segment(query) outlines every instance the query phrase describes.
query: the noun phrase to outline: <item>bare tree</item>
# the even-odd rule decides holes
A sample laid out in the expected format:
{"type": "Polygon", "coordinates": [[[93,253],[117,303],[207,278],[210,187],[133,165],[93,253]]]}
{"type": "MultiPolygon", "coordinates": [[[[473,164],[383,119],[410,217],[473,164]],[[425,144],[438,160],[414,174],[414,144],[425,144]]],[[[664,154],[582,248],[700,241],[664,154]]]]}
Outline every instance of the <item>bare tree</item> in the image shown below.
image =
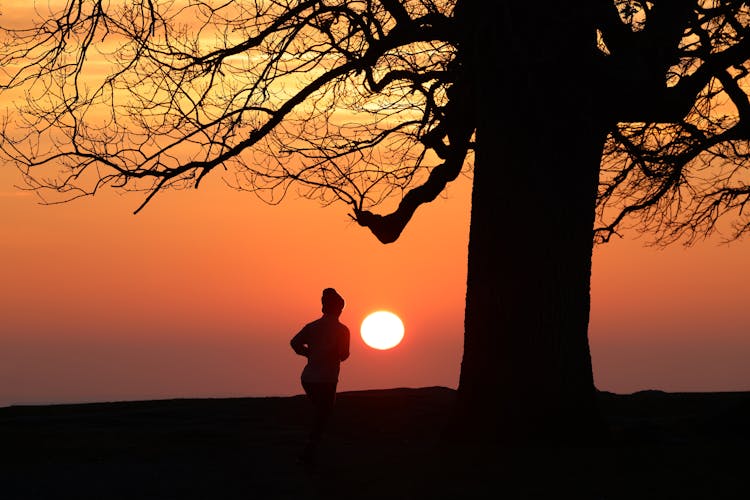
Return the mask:
{"type": "Polygon", "coordinates": [[[743,207],[750,193],[746,159],[750,129],[747,79],[750,50],[748,4],[740,1],[626,0],[567,2],[473,2],[465,0],[151,1],[68,0],[57,9],[39,10],[30,26],[4,28],[0,52],[5,96],[20,97],[21,105],[4,115],[1,151],[23,171],[30,186],[52,203],[94,193],[105,186],[145,191],[142,209],[162,188],[195,186],[217,167],[231,186],[252,191],[274,204],[291,188],[319,201],[348,203],[352,217],[385,244],[396,240],[419,206],[431,201],[462,173],[473,177],[464,346],[456,430],[479,429],[500,439],[569,438],[578,440],[597,435],[599,425],[587,335],[592,247],[628,226],[651,231],[658,242],[690,241],[726,226],[729,239],[741,236],[749,225],[743,207]]]}
{"type": "MultiPolygon", "coordinates": [[[[356,214],[423,181],[443,161],[434,154],[435,144],[446,135],[439,125],[446,105],[453,53],[448,18],[430,1],[403,6],[397,2],[173,2],[157,4],[145,1],[123,2],[118,7],[92,1],[70,1],[61,12],[51,12],[30,29],[6,31],[3,61],[8,72],[5,85],[27,91],[26,106],[4,125],[4,151],[23,168],[32,187],[56,201],[93,193],[105,185],[148,191],[144,205],[162,188],[197,186],[203,177],[218,167],[231,173],[234,186],[252,191],[275,203],[294,185],[309,197],[348,202],[356,214]]],[[[462,157],[439,169],[461,171],[466,143],[462,157]]]]}

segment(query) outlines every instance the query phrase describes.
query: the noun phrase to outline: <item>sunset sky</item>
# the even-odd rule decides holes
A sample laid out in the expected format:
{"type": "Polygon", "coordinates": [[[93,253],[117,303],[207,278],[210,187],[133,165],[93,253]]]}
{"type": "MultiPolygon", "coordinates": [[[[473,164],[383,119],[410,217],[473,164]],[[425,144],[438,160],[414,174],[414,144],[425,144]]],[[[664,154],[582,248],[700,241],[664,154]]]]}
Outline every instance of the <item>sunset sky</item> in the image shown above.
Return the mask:
{"type": "MultiPolygon", "coordinates": [[[[320,316],[320,290],[334,286],[347,301],[341,318],[352,330],[352,354],[342,367],[339,390],[457,385],[461,361],[471,180],[463,178],[450,185],[441,198],[419,210],[398,241],[386,246],[351,220],[344,205],[323,206],[291,194],[278,206],[266,205],[250,193],[231,190],[215,174],[208,177],[199,190],[161,192],[139,215],[133,215],[144,195],[103,190],[99,195],[56,206],[41,206],[35,194],[17,189],[22,177],[12,164],[0,164],[0,277],[0,405],[202,397],[279,396],[302,393],[298,378],[306,360],[294,354],[288,341],[306,323],[320,316]],[[399,346],[383,352],[364,345],[358,329],[366,314],[384,308],[402,317],[406,335],[399,346]]],[[[750,240],[724,245],[716,238],[687,249],[678,245],[658,250],[631,236],[595,248],[592,283],[592,308],[589,334],[596,388],[623,394],[649,388],[670,391],[750,391],[750,265],[750,240]]],[[[3,12],[3,22],[18,22],[25,10],[9,8],[3,12]]]]}
{"type": "MultiPolygon", "coordinates": [[[[328,285],[337,288],[348,302],[341,318],[352,329],[352,356],[342,367],[340,390],[441,385],[456,388],[460,368],[470,185],[466,179],[448,189],[446,197],[422,208],[398,242],[385,246],[349,219],[343,207],[322,208],[312,201],[291,199],[279,206],[267,206],[250,194],[233,191],[214,181],[197,190],[165,192],[137,216],[131,213],[140,201],[138,194],[118,195],[111,192],[63,205],[41,206],[33,195],[13,188],[21,179],[10,166],[0,168],[2,213],[0,247],[3,275],[0,345],[0,405],[200,397],[292,395],[300,393],[299,375],[305,360],[292,352],[287,342],[304,323],[319,316],[319,292],[328,285]],[[366,346],[357,333],[365,314],[384,307],[401,315],[407,331],[403,342],[393,350],[379,351],[366,346]]],[[[590,334],[596,387],[621,394],[648,388],[672,391],[721,391],[750,390],[750,309],[747,305],[750,277],[747,241],[726,247],[712,241],[687,250],[677,245],[661,251],[644,247],[642,242],[620,240],[595,249],[590,334]]]]}

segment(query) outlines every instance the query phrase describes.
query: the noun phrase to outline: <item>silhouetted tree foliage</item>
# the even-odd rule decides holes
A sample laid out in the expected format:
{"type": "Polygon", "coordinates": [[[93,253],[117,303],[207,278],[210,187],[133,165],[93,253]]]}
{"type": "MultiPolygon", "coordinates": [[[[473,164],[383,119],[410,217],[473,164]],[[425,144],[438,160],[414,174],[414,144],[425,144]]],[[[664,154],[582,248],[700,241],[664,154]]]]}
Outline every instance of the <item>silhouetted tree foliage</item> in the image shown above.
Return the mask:
{"type": "Polygon", "coordinates": [[[146,192],[141,209],[160,189],[197,186],[206,175],[218,168],[230,186],[255,192],[269,203],[278,203],[291,188],[322,203],[345,202],[354,219],[385,243],[395,241],[420,205],[430,202],[463,172],[474,180],[469,250],[465,346],[459,390],[462,410],[505,436],[528,436],[540,430],[576,436],[595,426],[594,388],[587,336],[592,245],[630,227],[651,232],[658,242],[691,241],[720,229],[727,238],[736,238],[748,229],[750,109],[748,86],[750,12],[746,1],[624,0],[569,2],[474,2],[466,0],[140,1],[67,0],[56,7],[13,7],[25,20],[5,21],[0,52],[4,95],[16,98],[2,125],[2,153],[22,170],[30,187],[53,203],[96,192],[105,186],[146,192]]]}
{"type": "Polygon", "coordinates": [[[742,209],[750,194],[747,159],[750,134],[748,60],[750,53],[748,34],[750,10],[746,1],[677,1],[633,2],[617,1],[614,9],[602,12],[599,28],[599,48],[605,54],[603,70],[612,98],[606,103],[617,122],[612,128],[605,147],[598,204],[601,220],[597,234],[605,241],[630,218],[631,226],[653,232],[661,242],[672,242],[685,235],[687,242],[712,233],[720,222],[725,222],[726,238],[737,238],[748,229],[748,213],[742,209]]]}
{"type": "Polygon", "coordinates": [[[453,2],[398,1],[293,1],[207,2],[190,0],[179,2],[125,2],[73,1],[42,16],[32,27],[5,31],[2,63],[6,70],[5,86],[26,91],[24,106],[5,123],[3,149],[23,168],[32,187],[74,197],[95,192],[105,185],[149,191],[146,201],[163,188],[195,186],[216,167],[230,172],[233,186],[254,191],[270,202],[278,202],[292,186],[307,196],[327,203],[340,200],[350,205],[359,218],[390,195],[414,188],[419,198],[434,197],[461,171],[468,148],[467,137],[461,138],[460,153],[447,150],[446,97],[457,70],[449,67],[455,52],[450,16],[453,2]]]}

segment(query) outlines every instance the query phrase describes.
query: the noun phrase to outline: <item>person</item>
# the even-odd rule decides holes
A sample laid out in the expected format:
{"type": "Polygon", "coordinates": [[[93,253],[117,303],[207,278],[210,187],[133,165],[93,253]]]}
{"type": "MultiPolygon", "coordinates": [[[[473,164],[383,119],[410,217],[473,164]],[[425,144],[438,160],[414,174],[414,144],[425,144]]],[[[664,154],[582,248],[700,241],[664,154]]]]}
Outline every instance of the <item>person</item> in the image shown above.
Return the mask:
{"type": "Polygon", "coordinates": [[[350,341],[350,330],[338,320],[345,304],[344,300],[334,288],[325,288],[322,293],[322,317],[305,325],[291,340],[290,344],[295,353],[307,358],[307,362],[301,374],[301,384],[308,399],[312,404],[312,422],[309,434],[299,461],[306,464],[312,464],[316,461],[317,449],[327,425],[334,406],[341,363],[349,357],[350,341]]]}

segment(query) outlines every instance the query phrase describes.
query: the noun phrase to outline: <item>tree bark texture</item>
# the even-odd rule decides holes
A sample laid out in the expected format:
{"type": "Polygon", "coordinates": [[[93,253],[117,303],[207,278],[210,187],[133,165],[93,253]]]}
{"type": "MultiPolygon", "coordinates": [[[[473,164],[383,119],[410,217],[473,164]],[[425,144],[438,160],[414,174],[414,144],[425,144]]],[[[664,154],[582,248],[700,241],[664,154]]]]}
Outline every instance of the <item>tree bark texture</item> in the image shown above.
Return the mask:
{"type": "Polygon", "coordinates": [[[593,26],[578,7],[567,13],[563,1],[542,7],[534,2],[515,2],[492,5],[469,1],[456,12],[473,18],[464,25],[472,27],[461,49],[466,71],[473,75],[477,129],[468,263],[464,350],[458,391],[462,425],[502,441],[556,440],[564,436],[578,442],[599,433],[588,334],[593,223],[601,152],[607,129],[596,116],[595,80],[591,70],[593,26]]]}

